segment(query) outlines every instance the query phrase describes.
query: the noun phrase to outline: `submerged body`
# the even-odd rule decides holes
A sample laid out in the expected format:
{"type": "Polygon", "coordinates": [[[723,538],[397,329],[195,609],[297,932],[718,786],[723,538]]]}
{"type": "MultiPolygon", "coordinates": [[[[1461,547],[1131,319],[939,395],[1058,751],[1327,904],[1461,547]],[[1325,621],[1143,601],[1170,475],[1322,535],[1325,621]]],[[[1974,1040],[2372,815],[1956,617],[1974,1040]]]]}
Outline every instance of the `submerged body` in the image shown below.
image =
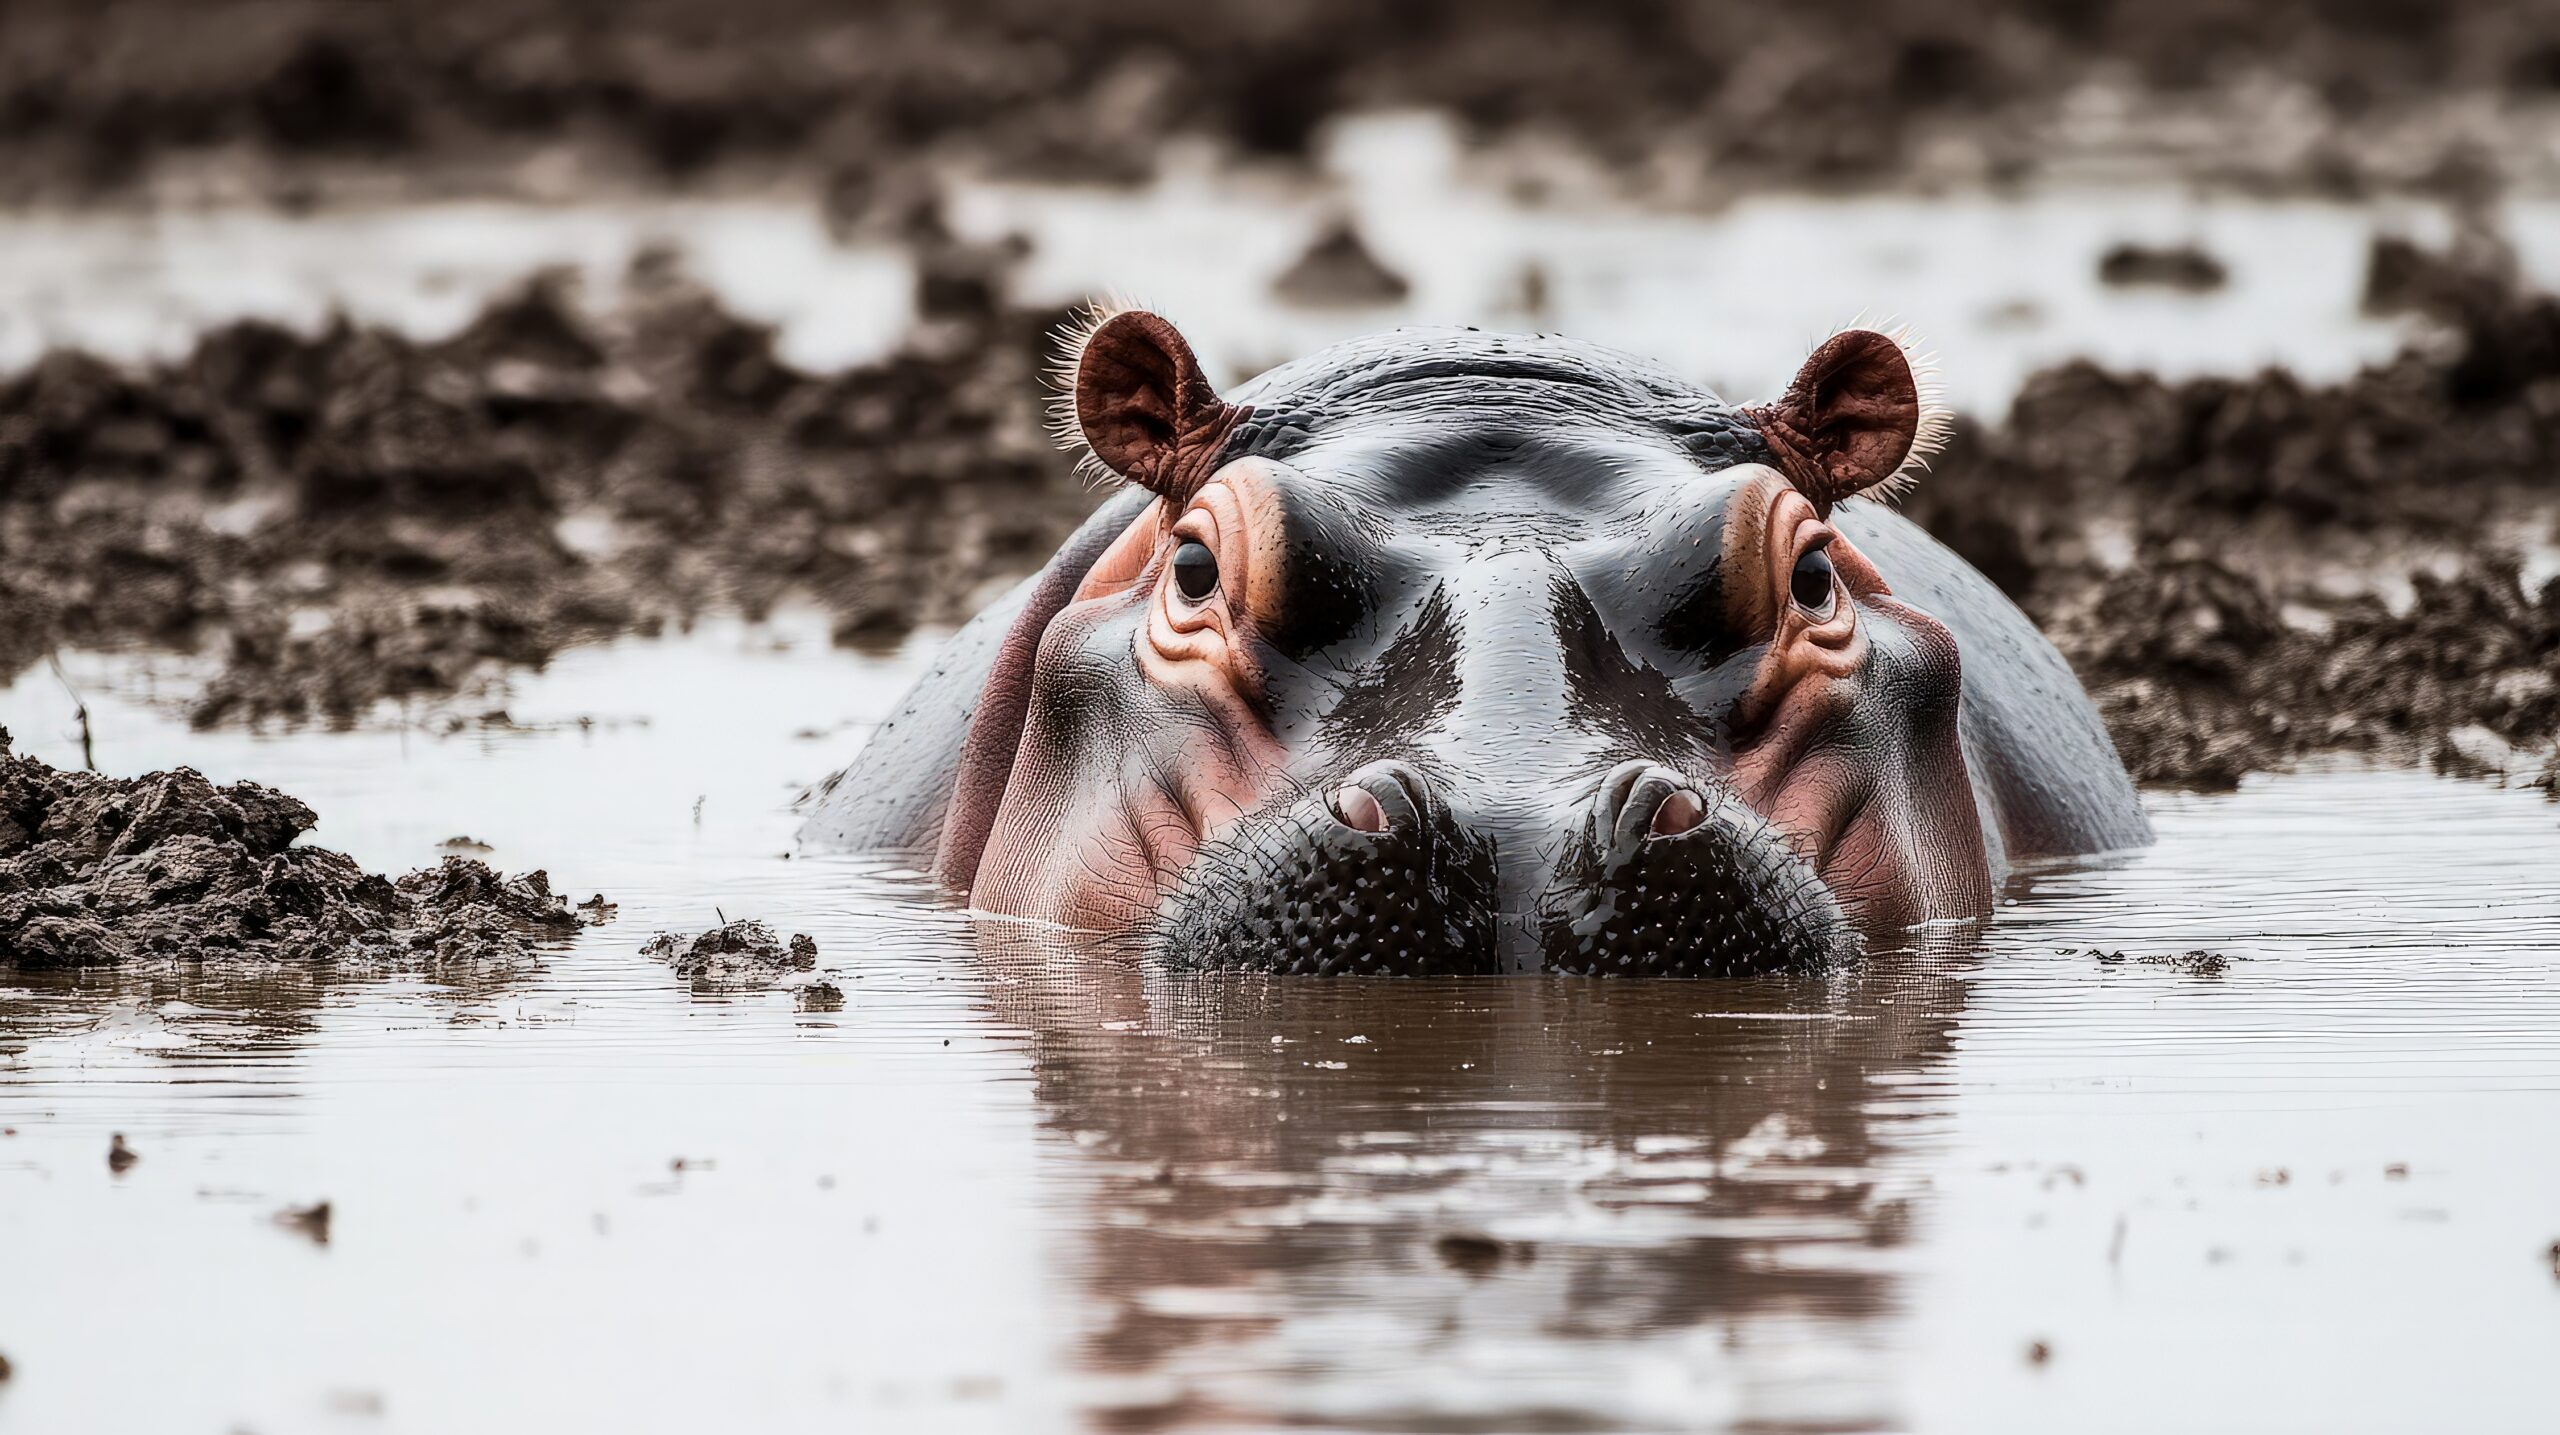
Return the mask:
{"type": "Polygon", "coordinates": [[[1101,463],[1129,481],[1041,572],[965,628],[852,768],[817,793],[807,832],[815,841],[932,850],[936,875],[980,909],[1147,937],[1173,962],[1296,971],[1473,972],[1543,967],[1596,973],[1729,974],[1817,965],[1856,949],[1860,935],[1983,912],[2010,861],[2140,844],[2150,832],[2100,722],[2061,658],[1987,580],[1891,510],[1857,496],[1895,481],[1928,420],[1906,357],[1888,337],[1854,330],[1823,345],[1780,401],[1743,409],[1622,355],[1565,340],[1430,330],[1358,340],[1275,370],[1228,398],[1211,391],[1179,335],[1152,314],[1118,314],[1079,351],[1075,421],[1101,463]]]}

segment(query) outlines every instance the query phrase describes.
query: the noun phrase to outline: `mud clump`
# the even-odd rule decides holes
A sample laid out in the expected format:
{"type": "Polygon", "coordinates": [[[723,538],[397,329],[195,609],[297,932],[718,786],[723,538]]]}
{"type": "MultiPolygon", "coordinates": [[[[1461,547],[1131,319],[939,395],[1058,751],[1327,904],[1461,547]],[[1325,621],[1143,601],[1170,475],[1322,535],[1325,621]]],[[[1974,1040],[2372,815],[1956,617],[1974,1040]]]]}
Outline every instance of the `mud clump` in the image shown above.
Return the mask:
{"type": "Polygon", "coordinates": [[[1535,1260],[1535,1247],[1525,1242],[1507,1242],[1481,1232],[1460,1231],[1443,1234],[1433,1242],[1433,1249],[1442,1265],[1471,1279],[1480,1279],[1492,1274],[1507,1263],[1528,1264],[1535,1260]]]}
{"type": "Polygon", "coordinates": [[[633,274],[634,298],[608,321],[582,313],[564,280],[541,277],[447,341],[425,344],[341,322],[312,337],[253,322],[209,332],[186,360],[132,372],[59,351],[0,387],[0,658],[8,674],[60,646],[144,645],[210,651],[220,664],[190,706],[198,726],[354,721],[385,701],[445,703],[584,641],[653,632],[717,609],[761,616],[787,596],[817,602],[845,643],[891,645],[919,623],[961,621],[986,585],[1033,569],[1093,503],[1043,437],[1041,372],[1057,313],[1009,308],[1001,291],[1014,251],[964,246],[945,237],[919,239],[918,330],[885,360],[826,377],[797,370],[774,355],[772,331],[729,315],[657,255],[633,274]]]}
{"type": "Polygon", "coordinates": [[[2363,311],[2377,315],[2417,314],[2443,317],[2459,323],[2473,316],[2487,316],[2511,301],[2519,286],[2519,263],[2503,235],[2467,219],[2448,248],[2436,251],[2402,235],[2380,234],[2371,241],[2361,299],[2363,311]]]}
{"type": "Polygon", "coordinates": [[[2538,529],[2560,538],[2549,475],[2560,471],[2560,299],[2519,293],[2495,272],[2456,259],[2461,281],[2433,281],[2445,330],[2335,385],[2308,385],[2287,371],[2170,383],[2073,362],[2031,377],[2003,426],[1965,428],[1906,503],[1908,512],[1978,566],[2038,620],[2082,676],[2138,781],[2212,789],[2319,752],[2352,751],[2405,761],[2496,745],[2520,778],[2560,739],[2560,582],[2527,583],[2515,544],[2538,529]]]}
{"type": "Polygon", "coordinates": [[[2156,287],[2195,293],[2221,289],[2228,281],[2228,270],[2222,262],[2199,247],[2189,244],[2158,246],[2127,242],[2115,245],[2102,255],[2097,272],[2102,283],[2119,287],[2156,287]]]}
{"type": "MultiPolygon", "coordinates": [[[[674,933],[660,933],[641,948],[644,955],[669,963],[675,974],[690,981],[698,992],[765,988],[795,973],[813,970],[819,952],[812,937],[796,933],[784,944],[770,925],[758,920],[744,919],[724,924],[689,939],[674,933]]],[[[835,1003],[840,1007],[843,994],[838,990],[835,1003]]]]}
{"type": "Polygon", "coordinates": [[[1337,221],[1318,235],[1296,261],[1274,281],[1274,294],[1285,302],[1306,307],[1373,307],[1399,303],[1410,294],[1410,282],[1384,264],[1349,221],[1337,221]]]}
{"type": "Polygon", "coordinates": [[[15,752],[0,728],[0,969],[35,970],[111,967],[144,960],[369,964],[432,970],[453,963],[505,965],[529,960],[537,944],[572,934],[579,925],[539,872],[506,879],[477,862],[456,857],[393,881],[364,871],[342,853],[294,844],[317,819],[293,798],[247,782],[217,788],[189,768],[125,779],[59,770],[15,752]]]}
{"type": "Polygon", "coordinates": [[[2084,954],[2102,966],[2121,966],[2129,962],[2141,965],[2171,969],[2187,975],[2202,977],[2220,976],[2228,970],[2232,960],[2224,954],[2204,949],[2193,949],[2180,953],[2128,954],[2122,951],[2091,948],[2084,954]]]}

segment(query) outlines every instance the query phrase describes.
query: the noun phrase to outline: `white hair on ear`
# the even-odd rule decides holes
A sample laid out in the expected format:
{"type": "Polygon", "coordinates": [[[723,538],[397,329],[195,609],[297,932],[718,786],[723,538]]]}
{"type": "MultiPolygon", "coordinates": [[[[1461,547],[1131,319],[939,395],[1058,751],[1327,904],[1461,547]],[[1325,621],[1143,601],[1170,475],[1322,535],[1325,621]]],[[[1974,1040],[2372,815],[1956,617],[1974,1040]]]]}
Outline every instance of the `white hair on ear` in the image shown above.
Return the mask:
{"type": "Polygon", "coordinates": [[[1927,349],[1913,327],[1891,315],[1872,322],[1862,313],[1822,338],[1814,347],[1842,333],[1863,329],[1883,334],[1897,345],[1912,373],[1919,409],[1913,440],[1906,455],[1893,473],[1853,495],[1891,504],[1898,501],[1930,467],[1933,459],[1944,450],[1952,434],[1954,415],[1945,398],[1939,358],[1935,350],[1927,349]]]}
{"type": "Polygon", "coordinates": [[[1124,480],[1096,455],[1083,431],[1077,405],[1078,376],[1085,349],[1099,329],[1117,315],[1144,307],[1117,290],[1088,300],[1054,333],[1051,361],[1047,377],[1051,392],[1050,413],[1045,427],[1057,448],[1075,455],[1075,472],[1088,488],[1124,480]]]}

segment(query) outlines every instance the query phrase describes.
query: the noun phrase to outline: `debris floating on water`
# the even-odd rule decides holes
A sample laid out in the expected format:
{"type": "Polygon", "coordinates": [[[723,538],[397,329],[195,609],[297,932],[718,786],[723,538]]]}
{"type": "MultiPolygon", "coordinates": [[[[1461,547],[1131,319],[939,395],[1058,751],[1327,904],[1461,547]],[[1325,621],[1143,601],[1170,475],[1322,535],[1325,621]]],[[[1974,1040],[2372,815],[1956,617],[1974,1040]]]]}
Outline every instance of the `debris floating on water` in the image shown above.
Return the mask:
{"type": "Polygon", "coordinates": [[[1436,1239],[1432,1247],[1443,1265],[1471,1278],[1480,1278],[1490,1274],[1508,1261],[1525,1264],[1534,1259],[1534,1247],[1524,1242],[1506,1242],[1482,1232],[1450,1232],[1436,1239]]]}
{"type": "Polygon", "coordinates": [[[2116,966],[2129,962],[2150,966],[2164,967],[2199,976],[2213,976],[2223,974],[2233,959],[2221,953],[2202,949],[2193,949],[2180,953],[2140,954],[2128,956],[2124,951],[2088,948],[2084,954],[2105,966],[2116,966]]]}
{"type": "Polygon", "coordinates": [[[770,925],[754,918],[727,922],[690,939],[678,933],[660,933],[642,946],[643,955],[668,962],[678,976],[688,978],[699,992],[768,987],[789,973],[812,970],[819,954],[815,941],[805,934],[795,934],[785,944],[770,925]]]}
{"type": "Polygon", "coordinates": [[[332,1206],[329,1201],[324,1200],[305,1207],[291,1207],[276,1214],[274,1220],[276,1224],[305,1236],[315,1244],[326,1246],[330,1241],[332,1206]]]}

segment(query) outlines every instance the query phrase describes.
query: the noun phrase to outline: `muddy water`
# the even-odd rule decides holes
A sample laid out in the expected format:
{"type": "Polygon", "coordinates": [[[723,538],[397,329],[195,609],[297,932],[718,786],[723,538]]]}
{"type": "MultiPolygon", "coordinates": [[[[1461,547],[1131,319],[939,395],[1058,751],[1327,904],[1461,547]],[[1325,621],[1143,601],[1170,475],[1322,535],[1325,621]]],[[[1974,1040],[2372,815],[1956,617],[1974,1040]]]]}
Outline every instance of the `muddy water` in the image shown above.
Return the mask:
{"type": "MultiPolygon", "coordinates": [[[[0,1307],[0,1425],[12,1430],[1333,1428],[1359,1430],[2551,1428],[2548,1352],[2560,1346],[2560,891],[2560,811],[2531,795],[2398,772],[2333,771],[2254,782],[2230,797],[2155,799],[2161,844],[2126,861],[2021,876],[1989,931],[1947,930],[1836,981],[1705,985],[1546,981],[1368,985],[1175,979],[942,911],[893,874],[791,847],[790,789],[843,759],[916,660],[852,657],[800,619],[574,653],[511,695],[511,727],[281,736],[189,733],[150,702],[150,662],[74,659],[107,768],[178,763],[282,785],[323,812],[316,839],[388,868],[432,861],[460,833],[621,911],[533,971],[437,982],[157,976],[0,986],[0,1307]],[[815,935],[844,1009],[800,1012],[791,993],[696,994],[637,950],[653,931],[706,926],[723,909],[815,935]],[[273,1218],[321,1198],[333,1204],[327,1245],[273,1218]],[[142,1157],[120,1176],[105,1161],[114,1132],[142,1157]]],[[[78,761],[69,697],[43,672],[0,692],[0,721],[49,761],[78,761]]]]}

